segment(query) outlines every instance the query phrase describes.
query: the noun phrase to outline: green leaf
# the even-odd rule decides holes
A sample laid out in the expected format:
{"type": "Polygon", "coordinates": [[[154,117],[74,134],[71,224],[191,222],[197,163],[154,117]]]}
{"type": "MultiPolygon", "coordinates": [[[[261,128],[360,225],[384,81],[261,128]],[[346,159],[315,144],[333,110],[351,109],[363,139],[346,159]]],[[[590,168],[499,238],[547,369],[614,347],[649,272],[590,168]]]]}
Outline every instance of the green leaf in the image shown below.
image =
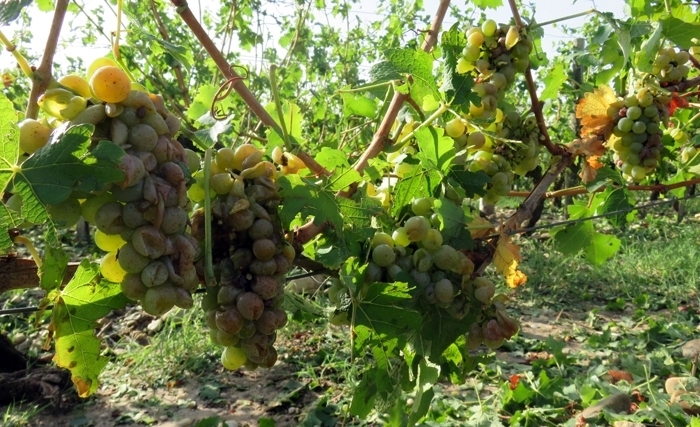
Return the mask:
{"type": "Polygon", "coordinates": [[[71,126],[65,133],[52,136],[52,140],[26,160],[17,174],[16,179],[24,180],[31,188],[33,194],[44,204],[57,204],[67,199],[75,188],[85,191],[98,191],[103,189],[107,184],[124,180],[124,173],[115,167],[124,153],[123,149],[108,141],[101,141],[93,152],[89,151],[94,126],[90,125],[71,126]]]}
{"type": "Polygon", "coordinates": [[[691,40],[700,36],[700,23],[690,23],[674,17],[671,17],[660,20],[660,25],[663,29],[663,36],[667,38],[680,47],[684,49],[688,49],[695,44],[691,40]]]}
{"type": "Polygon", "coordinates": [[[43,262],[39,270],[40,284],[42,289],[48,292],[54,289],[59,288],[63,281],[67,265],[70,260],[70,255],[60,247],[56,248],[51,246],[47,246],[44,253],[43,262]]]}
{"type": "Polygon", "coordinates": [[[473,0],[473,4],[483,10],[488,8],[495,9],[502,6],[503,4],[502,0],[473,0]]]}
{"type": "Polygon", "coordinates": [[[600,265],[615,254],[620,249],[620,240],[613,236],[596,232],[590,222],[582,222],[572,225],[563,227],[555,231],[554,240],[554,245],[555,249],[565,255],[575,255],[583,250],[587,260],[595,265],[600,265]]]}
{"type": "MultiPolygon", "coordinates": [[[[630,202],[624,189],[620,188],[608,190],[603,202],[596,208],[596,214],[603,214],[620,210],[626,210],[634,206],[630,202]]],[[[623,227],[627,225],[627,216],[628,212],[618,214],[607,217],[611,224],[616,227],[623,227]]]]}
{"type": "Polygon", "coordinates": [[[425,169],[417,165],[415,165],[410,175],[400,180],[395,187],[394,200],[392,204],[390,213],[393,217],[397,217],[400,212],[411,203],[414,198],[428,197],[432,197],[436,195],[436,191],[441,182],[441,176],[435,169],[425,169]]]}
{"type": "Polygon", "coordinates": [[[649,73],[652,69],[655,58],[661,45],[663,29],[664,25],[660,23],[655,26],[654,32],[651,35],[642,45],[639,53],[636,59],[636,67],[641,71],[649,73]]]}
{"type": "Polygon", "coordinates": [[[476,195],[480,195],[482,196],[486,194],[485,185],[491,181],[490,177],[482,171],[474,172],[454,169],[448,174],[448,178],[458,183],[459,187],[465,191],[466,197],[472,198],[476,195]]]}
{"type": "Polygon", "coordinates": [[[100,341],[95,335],[94,329],[98,326],[97,320],[107,315],[111,310],[125,307],[127,300],[121,292],[120,285],[100,280],[99,265],[84,258],[72,279],[61,293],[54,305],[52,323],[54,332],[56,353],[54,360],[58,366],[71,370],[72,379],[81,397],[87,397],[96,391],[99,385],[98,376],[109,360],[100,354],[100,341]]]}
{"type": "Polygon", "coordinates": [[[445,173],[449,172],[451,162],[455,155],[454,140],[444,134],[444,129],[437,129],[433,127],[423,127],[414,134],[420,150],[416,156],[424,167],[432,166],[445,173]]]}
{"type": "Polygon", "coordinates": [[[449,31],[443,32],[440,45],[445,60],[442,78],[443,83],[439,90],[444,92],[451,105],[463,112],[468,112],[470,101],[478,105],[479,101],[479,97],[472,90],[474,83],[474,78],[470,73],[462,74],[456,73],[456,65],[458,60],[462,55],[462,51],[466,43],[466,37],[459,23],[455,23],[449,31]]]}
{"type": "MultiPolygon", "coordinates": [[[[189,70],[193,68],[194,57],[192,51],[183,46],[179,46],[155,36],[143,30],[143,28],[137,25],[129,25],[129,30],[137,37],[147,42],[153,51],[153,53],[159,54],[161,49],[171,55],[175,60],[181,64],[184,70],[189,70]]],[[[131,22],[135,23],[139,22],[139,19],[129,12],[127,8],[123,8],[124,13],[129,17],[131,22]]]]}
{"type": "Polygon", "coordinates": [[[19,17],[21,10],[33,2],[30,0],[2,0],[0,3],[0,26],[4,26],[8,25],[19,17]]]}
{"type": "Polygon", "coordinates": [[[374,118],[375,114],[376,114],[377,104],[375,99],[371,99],[365,96],[348,93],[341,93],[344,108],[343,111],[343,116],[347,118],[351,116],[360,116],[370,118],[374,118]]]}
{"type": "MultiPolygon", "coordinates": [[[[299,106],[288,101],[283,101],[282,104],[283,115],[287,133],[298,140],[303,141],[302,134],[303,136],[303,130],[302,125],[303,115],[299,106]]],[[[274,118],[275,122],[281,125],[276,106],[273,102],[265,106],[265,110],[274,118]]]]}
{"type": "MultiPolygon", "coordinates": [[[[187,118],[193,121],[201,121],[202,116],[209,115],[214,97],[219,89],[219,87],[210,84],[206,84],[199,87],[195,96],[186,114],[187,118]]],[[[216,103],[216,107],[227,115],[236,105],[232,96],[230,96],[216,103]]]]}
{"type": "Polygon", "coordinates": [[[543,80],[545,87],[539,99],[554,99],[558,97],[563,83],[567,80],[568,76],[565,70],[563,62],[558,61],[543,80]]]}
{"type": "Polygon", "coordinates": [[[385,52],[386,61],[376,65],[372,68],[370,74],[377,82],[405,78],[409,75],[414,79],[409,89],[412,97],[419,105],[423,110],[430,111],[435,110],[438,106],[439,93],[432,73],[433,57],[429,54],[420,49],[406,48],[401,49],[390,49],[385,52]]]}
{"type": "Polygon", "coordinates": [[[596,232],[592,236],[591,242],[585,251],[587,260],[595,265],[600,265],[616,254],[619,250],[622,242],[616,237],[612,235],[608,235],[596,232]]]}
{"type": "Polygon", "coordinates": [[[449,244],[457,249],[473,249],[473,241],[470,234],[467,230],[467,217],[464,210],[453,202],[444,198],[434,201],[434,211],[437,213],[441,223],[440,231],[443,237],[445,244],[449,244]]]}
{"type": "Polygon", "coordinates": [[[432,363],[426,358],[422,358],[418,365],[418,379],[415,390],[414,404],[412,406],[408,421],[408,425],[416,425],[421,418],[426,415],[430,407],[430,403],[435,394],[433,388],[439,379],[440,371],[440,366],[432,363]]]}
{"type": "Polygon", "coordinates": [[[283,198],[284,202],[280,210],[280,217],[284,225],[288,226],[297,214],[301,214],[301,220],[314,216],[314,224],[319,225],[327,221],[331,223],[336,229],[342,230],[343,226],[343,219],[340,214],[339,206],[336,198],[334,192],[321,187],[317,184],[298,175],[295,174],[282,177],[277,181],[281,188],[280,194],[283,198]]]}
{"type": "Polygon", "coordinates": [[[54,8],[54,1],[52,0],[37,0],[37,5],[40,11],[45,12],[49,12],[53,10],[54,8]]]}

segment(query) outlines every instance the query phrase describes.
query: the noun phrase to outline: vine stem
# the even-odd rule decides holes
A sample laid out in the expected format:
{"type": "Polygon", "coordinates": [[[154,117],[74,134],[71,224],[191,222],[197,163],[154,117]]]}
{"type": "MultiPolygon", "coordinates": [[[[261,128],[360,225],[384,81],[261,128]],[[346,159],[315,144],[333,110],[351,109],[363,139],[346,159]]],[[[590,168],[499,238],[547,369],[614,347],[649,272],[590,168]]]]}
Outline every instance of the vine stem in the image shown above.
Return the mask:
{"type": "Polygon", "coordinates": [[[661,88],[670,92],[683,92],[691,88],[696,86],[700,86],[700,75],[693,78],[674,85],[663,87],[661,88]]]}
{"type": "MultiPolygon", "coordinates": [[[[355,170],[361,174],[368,165],[369,160],[377,156],[383,149],[387,142],[390,131],[404,102],[408,99],[409,95],[396,91],[392,99],[389,107],[371,142],[354,166],[355,170]]],[[[441,0],[425,39],[421,48],[426,52],[430,52],[437,42],[439,33],[445,16],[449,8],[450,0],[441,0]]],[[[352,186],[349,191],[349,195],[353,194],[356,190],[356,186],[352,186]]]]}
{"type": "Polygon", "coordinates": [[[539,23],[535,23],[530,26],[531,29],[539,28],[544,26],[549,25],[567,20],[587,15],[594,13],[598,13],[597,9],[589,9],[589,10],[570,15],[569,15],[548,21],[543,22],[539,23]]]}
{"type": "MultiPolygon", "coordinates": [[[[260,102],[244,83],[242,78],[235,72],[189,8],[186,0],[171,0],[171,3],[177,8],[177,12],[214,61],[217,66],[227,80],[234,80],[231,84],[233,88],[241,97],[251,110],[261,121],[265,125],[279,129],[280,127],[271,116],[264,108],[260,102]]],[[[312,172],[319,176],[324,175],[328,176],[331,174],[302,149],[296,154],[312,172]]]]}
{"type": "Polygon", "coordinates": [[[70,0],[57,0],[56,3],[53,19],[40,65],[33,74],[32,79],[32,86],[28,101],[25,117],[35,119],[38,117],[39,107],[37,102],[40,95],[44,93],[49,86],[53,79],[52,72],[52,65],[60,33],[68,6],[70,0]]]}
{"type": "MultiPolygon", "coordinates": [[[[536,117],[539,130],[541,134],[540,143],[545,146],[550,153],[554,156],[562,155],[565,151],[562,147],[553,144],[549,135],[546,123],[543,116],[541,104],[538,98],[536,86],[529,65],[525,72],[525,74],[528,90],[531,99],[532,109],[536,117]]],[[[517,27],[521,28],[525,26],[520,15],[517,7],[516,0],[508,0],[514,19],[514,21],[517,27]]]]}
{"type": "MultiPolygon", "coordinates": [[[[691,186],[691,185],[700,184],[700,178],[695,178],[693,179],[671,184],[642,185],[614,186],[616,188],[623,188],[632,191],[657,191],[664,193],[674,189],[691,186]]],[[[585,194],[601,192],[605,191],[608,187],[606,186],[590,191],[584,187],[579,186],[546,193],[544,194],[543,198],[557,198],[561,197],[585,194]]],[[[507,196],[514,197],[527,197],[532,193],[528,192],[511,191],[507,196]]]]}
{"type": "Polygon", "coordinates": [[[281,100],[279,94],[279,89],[277,80],[276,75],[277,66],[273,64],[270,68],[270,77],[271,89],[275,105],[277,112],[280,125],[283,135],[284,144],[287,151],[291,151],[292,149],[291,144],[289,138],[289,133],[286,124],[283,110],[281,100]]]}
{"type": "Polygon", "coordinates": [[[14,56],[25,76],[29,78],[33,78],[34,72],[29,64],[27,60],[17,49],[10,39],[8,39],[0,30],[0,42],[5,46],[6,50],[14,56]]]}
{"type": "MultiPolygon", "coordinates": [[[[361,174],[368,165],[369,160],[377,156],[384,148],[388,140],[388,136],[402,106],[409,96],[402,94],[397,91],[392,98],[388,108],[382,121],[376,131],[371,142],[355,164],[353,168],[361,174]]],[[[421,48],[426,52],[430,52],[437,42],[440,29],[445,16],[449,8],[450,0],[441,0],[425,39],[421,48]]],[[[304,225],[298,228],[295,232],[294,240],[298,245],[302,245],[306,243],[322,232],[325,228],[327,224],[316,224],[311,220],[304,225]]],[[[346,190],[339,192],[338,195],[342,197],[351,197],[357,190],[357,184],[355,183],[346,190]]]]}

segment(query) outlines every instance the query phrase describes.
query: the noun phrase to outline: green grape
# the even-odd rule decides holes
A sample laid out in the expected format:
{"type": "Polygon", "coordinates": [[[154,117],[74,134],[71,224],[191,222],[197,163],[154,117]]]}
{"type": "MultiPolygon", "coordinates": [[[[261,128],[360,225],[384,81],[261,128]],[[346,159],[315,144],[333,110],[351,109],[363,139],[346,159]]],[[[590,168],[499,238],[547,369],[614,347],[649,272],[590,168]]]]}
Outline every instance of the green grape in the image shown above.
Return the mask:
{"type": "Polygon", "coordinates": [[[473,68],[471,64],[468,60],[463,57],[460,57],[457,61],[457,63],[455,69],[458,74],[465,74],[467,73],[473,68]]]}
{"type": "Polygon", "coordinates": [[[18,124],[19,130],[19,147],[24,152],[30,154],[45,146],[49,139],[52,131],[49,127],[34,119],[26,119],[18,124]]]}
{"type": "Polygon", "coordinates": [[[225,147],[218,150],[216,154],[216,158],[215,158],[217,165],[223,169],[231,169],[234,164],[235,153],[233,149],[225,147]]]}
{"type": "Polygon", "coordinates": [[[115,250],[114,252],[110,252],[105,255],[100,262],[100,271],[103,277],[110,282],[119,283],[123,280],[127,273],[120,265],[117,259],[117,253],[115,250]]]}
{"type": "Polygon", "coordinates": [[[458,118],[454,118],[445,124],[445,133],[449,136],[453,138],[457,138],[465,133],[466,127],[464,123],[458,118]]]}
{"type": "Polygon", "coordinates": [[[426,235],[430,227],[430,223],[426,217],[420,216],[414,216],[405,221],[404,227],[410,241],[419,241],[423,239],[426,235]]]}
{"type": "Polygon", "coordinates": [[[445,278],[445,279],[440,280],[435,283],[435,298],[439,301],[443,303],[447,303],[451,302],[454,298],[455,291],[453,286],[450,280],[445,278]]]}
{"type": "Polygon", "coordinates": [[[229,172],[224,172],[211,176],[210,181],[210,186],[217,194],[222,195],[226,195],[230,192],[233,187],[234,183],[234,179],[229,172]]]}
{"type": "Polygon", "coordinates": [[[187,191],[188,197],[194,202],[198,203],[204,201],[206,193],[204,188],[199,182],[195,181],[190,187],[187,191]]]}
{"type": "Polygon", "coordinates": [[[197,153],[192,150],[186,148],[185,150],[184,150],[187,156],[187,165],[193,175],[194,174],[201,169],[201,162],[200,157],[197,153]]]}
{"type": "Polygon", "coordinates": [[[139,253],[131,242],[128,242],[119,249],[117,259],[119,264],[123,270],[129,273],[139,273],[148,265],[151,260],[147,257],[139,253]]]}
{"type": "Polygon", "coordinates": [[[626,113],[626,117],[632,120],[637,120],[642,114],[642,109],[637,106],[633,106],[635,107],[630,107],[628,108],[626,113]]]}
{"type": "Polygon", "coordinates": [[[626,97],[624,102],[626,107],[630,107],[637,106],[639,103],[639,101],[637,97],[633,95],[631,95],[626,97]]]}
{"type": "Polygon", "coordinates": [[[148,288],[141,302],[142,309],[149,314],[156,316],[160,316],[164,314],[174,307],[177,296],[177,292],[173,286],[168,284],[148,288]]]}
{"type": "Polygon", "coordinates": [[[425,237],[421,241],[423,247],[429,251],[435,251],[440,248],[443,242],[443,237],[439,230],[433,229],[429,229],[425,237]]]}
{"type": "Polygon", "coordinates": [[[73,198],[69,198],[64,201],[55,205],[47,205],[47,210],[52,219],[57,223],[64,227],[68,228],[76,225],[81,215],[81,206],[77,199],[73,198]]]}
{"type": "Polygon", "coordinates": [[[494,85],[500,89],[506,86],[508,82],[507,81],[506,77],[502,74],[497,72],[492,75],[490,80],[494,85]]]}
{"type": "Polygon", "coordinates": [[[112,252],[116,251],[126,243],[118,234],[113,235],[109,235],[97,229],[94,236],[95,243],[98,248],[106,252],[112,252]]]}
{"type": "Polygon", "coordinates": [[[497,29],[497,24],[494,20],[490,19],[488,19],[482,23],[481,27],[482,33],[483,31],[484,36],[489,37],[493,36],[495,33],[497,29]]]}
{"type": "Polygon", "coordinates": [[[403,162],[401,163],[396,164],[394,171],[394,175],[395,175],[399,178],[403,178],[411,172],[413,167],[410,163],[403,162]]]}
{"type": "Polygon", "coordinates": [[[433,202],[431,198],[421,197],[423,198],[417,198],[413,199],[411,206],[412,212],[416,215],[421,215],[419,216],[428,215],[432,210],[433,206],[433,202]]]}
{"type": "Polygon", "coordinates": [[[653,105],[646,107],[643,112],[644,116],[651,118],[656,117],[659,113],[659,111],[657,107],[653,105]]]}
{"type": "Polygon", "coordinates": [[[635,121],[632,127],[632,132],[636,134],[641,134],[645,132],[646,132],[646,125],[647,124],[642,121],[635,121]]]}
{"type": "Polygon", "coordinates": [[[396,258],[396,254],[390,246],[386,244],[380,244],[372,250],[372,259],[374,263],[381,267],[387,267],[392,264],[393,264],[396,258]]]}
{"type": "Polygon", "coordinates": [[[467,146],[470,148],[478,149],[483,147],[485,143],[485,136],[480,132],[472,132],[474,133],[470,133],[467,139],[467,146]]]}
{"type": "Polygon", "coordinates": [[[405,228],[403,227],[397,227],[392,234],[392,238],[395,244],[405,247],[409,245],[411,241],[409,240],[408,235],[405,228]]]}
{"type": "Polygon", "coordinates": [[[392,248],[393,248],[395,243],[392,237],[388,233],[380,232],[376,232],[371,241],[371,247],[374,248],[381,244],[385,244],[392,248]]]}
{"type": "Polygon", "coordinates": [[[625,118],[621,118],[617,125],[618,129],[623,132],[627,133],[631,131],[633,126],[635,122],[631,119],[624,117],[625,118]]]}
{"type": "Polygon", "coordinates": [[[12,210],[16,212],[21,212],[22,207],[23,205],[23,201],[20,195],[18,194],[12,194],[5,203],[8,209],[12,210]]]}
{"type": "Polygon", "coordinates": [[[639,181],[643,180],[646,176],[646,168],[642,166],[633,166],[630,174],[634,181],[639,181]]]}
{"type": "Polygon", "coordinates": [[[468,43],[470,46],[481,47],[481,46],[484,42],[484,34],[479,30],[480,31],[475,31],[470,34],[467,38],[468,43]]]}

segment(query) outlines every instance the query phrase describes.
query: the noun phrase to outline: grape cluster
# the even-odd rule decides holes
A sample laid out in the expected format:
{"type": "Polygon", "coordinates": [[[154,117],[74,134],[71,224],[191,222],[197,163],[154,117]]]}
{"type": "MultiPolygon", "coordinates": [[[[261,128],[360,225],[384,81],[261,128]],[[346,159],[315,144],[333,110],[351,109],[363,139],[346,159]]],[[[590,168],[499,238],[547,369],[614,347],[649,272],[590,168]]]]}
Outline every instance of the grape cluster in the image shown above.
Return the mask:
{"type": "Polygon", "coordinates": [[[691,68],[687,64],[690,58],[690,53],[687,51],[679,51],[672,47],[661,48],[656,56],[653,64],[651,73],[657,77],[662,85],[667,84],[676,84],[686,78],[691,68]]]}
{"type": "MultiPolygon", "coordinates": [[[[492,349],[500,347],[504,341],[510,338],[518,331],[519,327],[517,323],[508,313],[505,307],[501,301],[495,300],[492,305],[484,310],[481,321],[472,324],[468,333],[466,346],[468,350],[476,350],[482,343],[492,349]]],[[[465,286],[467,290],[474,289],[476,294],[490,294],[493,283],[487,279],[480,277],[475,279],[472,283],[465,286]]]]}
{"type": "MultiPolygon", "coordinates": [[[[119,283],[126,298],[139,301],[146,312],[160,316],[175,306],[189,309],[193,304],[191,293],[200,285],[194,263],[199,251],[199,243],[186,232],[190,203],[187,196],[187,187],[190,177],[187,152],[174,137],[180,129],[180,120],[168,111],[161,96],[150,94],[131,82],[127,74],[108,58],[100,58],[88,68],[88,81],[77,75],[66,76],[58,81],[62,87],[50,89],[39,99],[40,106],[53,120],[52,125],[57,126],[62,122],[71,125],[88,123],[95,125],[93,141],[108,140],[126,150],[117,167],[124,173],[124,179],[98,194],[74,194],[61,204],[46,207],[54,220],[70,227],[82,216],[87,222],[96,225],[95,241],[98,247],[108,253],[100,261],[101,274],[107,280],[119,283]]],[[[28,136],[19,142],[25,152],[32,153],[45,144],[48,139],[44,122],[26,121],[21,127],[28,136]]]]}
{"type": "Polygon", "coordinates": [[[499,26],[495,21],[488,19],[479,27],[473,27],[466,31],[467,43],[456,65],[456,71],[461,74],[472,73],[476,75],[477,82],[472,89],[481,99],[481,105],[470,104],[470,115],[475,118],[486,119],[495,115],[499,100],[503,97],[506,91],[514,82],[517,72],[523,73],[529,67],[529,56],[532,49],[532,43],[516,26],[503,25],[499,26]]]}
{"type": "Polygon", "coordinates": [[[614,161],[625,177],[637,182],[642,180],[656,169],[660,160],[663,147],[661,124],[668,119],[668,110],[667,105],[670,100],[666,95],[655,96],[648,87],[643,87],[638,92],[611,106],[608,111],[608,115],[612,118],[614,126],[613,133],[615,138],[611,138],[611,145],[614,152],[614,161]]]}
{"type": "MultiPolygon", "coordinates": [[[[295,249],[286,242],[277,214],[277,208],[280,202],[279,188],[274,179],[277,173],[275,165],[263,159],[263,152],[253,145],[245,144],[234,150],[225,148],[218,151],[212,164],[211,187],[216,194],[212,202],[212,247],[218,285],[208,289],[203,304],[212,342],[225,347],[222,357],[222,365],[228,369],[237,369],[245,364],[249,368],[273,366],[278,357],[274,345],[277,331],[287,323],[287,316],[282,307],[285,278],[295,257],[295,249]]],[[[200,209],[193,214],[192,234],[199,242],[204,240],[204,212],[200,209]]],[[[287,173],[295,160],[288,153],[273,156],[282,162],[281,157],[288,156],[287,173]]],[[[300,162],[293,165],[300,167],[304,164],[300,162]]]]}

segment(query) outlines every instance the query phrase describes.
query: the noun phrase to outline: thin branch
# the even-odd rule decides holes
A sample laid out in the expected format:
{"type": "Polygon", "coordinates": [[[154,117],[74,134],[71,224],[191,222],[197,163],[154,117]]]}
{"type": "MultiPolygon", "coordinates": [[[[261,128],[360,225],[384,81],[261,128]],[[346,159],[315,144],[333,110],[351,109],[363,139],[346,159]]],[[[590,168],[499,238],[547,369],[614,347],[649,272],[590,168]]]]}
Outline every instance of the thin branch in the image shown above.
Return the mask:
{"type": "Polygon", "coordinates": [[[700,76],[697,76],[691,79],[683,81],[675,85],[667,86],[662,88],[670,92],[684,92],[688,89],[693,87],[700,86],[700,76]]]}
{"type": "Polygon", "coordinates": [[[41,94],[43,94],[49,86],[53,79],[52,72],[52,65],[60,33],[68,6],[70,0],[57,0],[52,23],[40,65],[35,71],[33,76],[32,87],[29,97],[26,113],[26,117],[35,119],[38,117],[39,107],[37,102],[41,94]]]}
{"type": "MultiPolygon", "coordinates": [[[[565,150],[560,146],[553,144],[549,135],[548,130],[542,111],[541,104],[538,98],[536,86],[529,65],[525,72],[525,76],[529,93],[531,98],[532,110],[536,117],[541,136],[539,142],[546,147],[549,152],[554,156],[562,155],[565,150]]],[[[518,10],[515,0],[509,0],[509,4],[513,15],[515,24],[519,28],[525,27],[518,10]]]]}
{"type": "MultiPolygon", "coordinates": [[[[697,184],[700,184],[700,178],[693,179],[671,184],[641,185],[636,185],[620,186],[614,185],[613,188],[623,188],[632,191],[657,191],[661,193],[665,193],[678,188],[686,187],[697,184]]],[[[557,198],[569,196],[587,194],[601,192],[605,191],[609,187],[605,186],[591,192],[584,187],[577,187],[564,189],[546,193],[543,198],[557,198]]],[[[527,197],[531,194],[530,192],[512,191],[507,195],[511,197],[527,197]]]]}
{"type": "MultiPolygon", "coordinates": [[[[189,8],[185,0],[171,0],[171,2],[177,9],[178,13],[208,53],[224,76],[227,80],[236,79],[232,84],[233,88],[241,97],[248,106],[265,125],[279,129],[279,126],[268,112],[264,108],[257,98],[247,87],[241,78],[233,69],[208,35],[197,19],[189,8]]],[[[296,154],[311,171],[318,175],[331,175],[328,171],[305,152],[301,150],[296,154]]]]}
{"type": "MultiPolygon", "coordinates": [[[[181,65],[177,60],[173,66],[179,88],[186,106],[189,107],[190,103],[187,86],[185,83],[181,65]]],[[[154,16],[160,35],[166,41],[170,40],[168,32],[161,19],[155,2],[154,0],[150,0],[149,2],[153,16],[154,16]]]]}

